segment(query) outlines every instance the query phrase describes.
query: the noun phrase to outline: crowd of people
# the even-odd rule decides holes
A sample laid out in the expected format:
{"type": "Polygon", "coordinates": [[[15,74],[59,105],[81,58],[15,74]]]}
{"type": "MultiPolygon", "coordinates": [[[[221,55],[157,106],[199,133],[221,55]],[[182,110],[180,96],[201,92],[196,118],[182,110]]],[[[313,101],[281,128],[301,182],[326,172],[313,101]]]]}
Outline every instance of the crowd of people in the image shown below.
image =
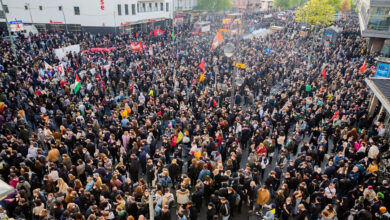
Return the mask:
{"type": "MultiPolygon", "coordinates": [[[[302,34],[300,24],[293,21],[293,13],[286,13],[286,19],[278,22],[285,28],[261,38],[243,39],[224,33],[225,42],[234,42],[235,52],[231,58],[224,55],[223,44],[210,52],[210,48],[218,25],[213,25],[210,33],[192,34],[191,24],[185,24],[175,31],[175,39],[168,32],[156,37],[141,32],[117,35],[94,35],[86,33],[42,33],[17,40],[15,54],[7,41],[2,41],[0,78],[0,136],[1,140],[0,167],[1,178],[15,189],[1,201],[0,215],[2,219],[119,219],[140,220],[152,218],[160,220],[181,219],[197,219],[207,215],[207,220],[228,219],[237,216],[257,216],[264,219],[326,220],[331,219],[390,219],[390,182],[380,177],[378,165],[382,154],[390,148],[384,137],[384,118],[379,116],[374,124],[367,111],[371,95],[363,80],[372,74],[371,68],[359,71],[366,58],[368,67],[374,65],[375,54],[368,52],[366,42],[360,35],[357,18],[349,15],[335,24],[344,29],[337,36],[336,44],[326,47],[321,41],[312,41],[319,33],[312,31],[302,34]],[[54,49],[79,43],[83,52],[67,54],[62,60],[55,56],[54,49]],[[131,51],[130,41],[142,41],[145,46],[142,51],[131,51]],[[115,48],[107,52],[92,53],[88,49],[98,47],[115,48]],[[47,69],[47,65],[55,66],[64,65],[64,72],[47,69]],[[245,69],[233,67],[233,60],[245,64],[245,69]],[[242,86],[233,82],[234,75],[243,78],[242,86]],[[205,60],[205,71],[198,67],[205,60]],[[76,77],[82,87],[75,85],[76,77]]],[[[264,14],[246,15],[243,19],[257,19],[256,23],[264,21],[264,14]]]]}

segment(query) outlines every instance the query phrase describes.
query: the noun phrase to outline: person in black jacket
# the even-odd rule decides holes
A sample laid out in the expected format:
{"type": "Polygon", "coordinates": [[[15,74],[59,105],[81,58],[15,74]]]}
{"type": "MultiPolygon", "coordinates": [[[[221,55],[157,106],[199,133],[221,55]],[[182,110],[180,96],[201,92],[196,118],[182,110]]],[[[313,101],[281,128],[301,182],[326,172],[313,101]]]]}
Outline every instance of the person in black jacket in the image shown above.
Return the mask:
{"type": "Polygon", "coordinates": [[[220,201],[221,205],[220,203],[219,210],[219,214],[222,218],[222,220],[228,220],[230,216],[230,206],[226,198],[224,197],[222,197],[220,201]]]}
{"type": "Polygon", "coordinates": [[[177,165],[177,160],[175,159],[174,158],[168,168],[169,174],[171,178],[173,187],[175,187],[179,176],[180,176],[181,172],[181,170],[178,164],[177,165]]]}
{"type": "Polygon", "coordinates": [[[154,162],[150,159],[148,159],[146,167],[146,172],[147,182],[149,186],[151,186],[153,181],[155,177],[155,171],[153,163],[154,162]]]}
{"type": "Polygon", "coordinates": [[[322,210],[321,205],[320,199],[317,197],[315,198],[315,202],[314,204],[310,204],[310,209],[309,207],[310,215],[311,215],[310,218],[312,220],[317,220],[319,217],[322,210]]]}
{"type": "Polygon", "coordinates": [[[168,205],[164,205],[161,212],[160,219],[161,220],[171,220],[171,216],[170,212],[169,207],[168,205]]]}
{"type": "Polygon", "coordinates": [[[303,204],[299,204],[298,206],[298,210],[294,218],[294,220],[305,220],[309,217],[309,213],[308,212],[303,204]]]}
{"type": "Polygon", "coordinates": [[[129,171],[131,178],[133,182],[138,182],[138,174],[140,166],[140,164],[138,158],[135,154],[131,154],[130,158],[129,171]]]}
{"type": "Polygon", "coordinates": [[[195,191],[192,196],[192,200],[195,205],[195,206],[198,210],[199,213],[202,205],[202,200],[203,194],[201,190],[201,188],[199,184],[198,183],[195,187],[195,191]]]}
{"type": "Polygon", "coordinates": [[[198,209],[194,206],[193,205],[192,201],[191,201],[187,204],[187,208],[189,215],[189,220],[197,220],[198,216],[198,209]]]}
{"type": "Polygon", "coordinates": [[[217,211],[214,204],[211,202],[210,202],[207,207],[207,220],[213,220],[214,215],[217,215],[217,211]]]}

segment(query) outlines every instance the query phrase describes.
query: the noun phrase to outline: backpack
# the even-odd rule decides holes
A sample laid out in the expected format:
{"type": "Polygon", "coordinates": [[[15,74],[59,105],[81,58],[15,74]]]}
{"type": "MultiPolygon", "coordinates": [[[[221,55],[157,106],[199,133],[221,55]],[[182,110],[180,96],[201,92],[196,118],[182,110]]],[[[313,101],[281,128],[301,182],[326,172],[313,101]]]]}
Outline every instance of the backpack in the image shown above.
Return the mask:
{"type": "Polygon", "coordinates": [[[223,217],[224,216],[228,216],[230,215],[229,210],[230,208],[228,204],[226,203],[222,205],[221,206],[220,210],[219,210],[223,217]]]}
{"type": "Polygon", "coordinates": [[[163,177],[161,180],[161,183],[164,188],[167,188],[169,185],[169,181],[170,183],[169,178],[171,177],[165,176],[167,177],[163,177]]]}

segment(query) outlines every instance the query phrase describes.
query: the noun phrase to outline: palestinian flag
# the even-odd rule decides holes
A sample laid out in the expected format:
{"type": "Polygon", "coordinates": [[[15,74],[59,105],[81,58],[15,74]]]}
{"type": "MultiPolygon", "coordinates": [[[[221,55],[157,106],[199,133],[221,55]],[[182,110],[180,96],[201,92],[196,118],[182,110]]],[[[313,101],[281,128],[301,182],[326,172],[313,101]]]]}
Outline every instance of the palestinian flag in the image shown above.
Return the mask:
{"type": "Polygon", "coordinates": [[[78,94],[76,93],[80,90],[81,86],[81,82],[77,73],[76,74],[76,78],[75,82],[74,86],[75,84],[74,90],[74,94],[78,94]]]}
{"type": "Polygon", "coordinates": [[[172,35],[170,35],[173,40],[177,39],[176,38],[175,34],[174,33],[173,31],[171,34],[172,35]]]}

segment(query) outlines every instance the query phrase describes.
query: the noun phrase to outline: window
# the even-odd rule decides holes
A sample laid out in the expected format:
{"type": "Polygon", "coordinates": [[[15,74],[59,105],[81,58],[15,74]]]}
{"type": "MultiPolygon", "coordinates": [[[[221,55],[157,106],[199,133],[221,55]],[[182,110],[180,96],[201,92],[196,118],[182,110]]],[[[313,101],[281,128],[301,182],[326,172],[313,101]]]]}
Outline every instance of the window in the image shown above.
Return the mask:
{"type": "Polygon", "coordinates": [[[140,11],[139,7],[140,9],[139,4],[139,3],[137,3],[137,10],[138,14],[140,11]]]}
{"type": "Polygon", "coordinates": [[[135,15],[136,13],[135,8],[135,4],[132,4],[132,15],[135,15]]]}
{"type": "Polygon", "coordinates": [[[152,10],[152,3],[149,3],[149,8],[148,6],[149,10],[147,11],[151,12],[152,10]]]}
{"type": "Polygon", "coordinates": [[[76,15],[80,15],[80,11],[79,7],[75,6],[74,9],[74,14],[76,15]]]}
{"type": "Polygon", "coordinates": [[[62,11],[62,6],[59,6],[58,9],[60,11],[62,11]]]}
{"type": "Polygon", "coordinates": [[[369,18],[368,22],[367,29],[371,30],[382,31],[390,31],[390,8],[375,7],[371,7],[370,11],[369,12],[369,18]]]}
{"type": "Polygon", "coordinates": [[[28,5],[26,5],[24,6],[25,10],[28,10],[28,5]]]}
{"type": "Polygon", "coordinates": [[[122,14],[121,9],[121,5],[119,4],[117,5],[118,15],[121,16],[122,14]]]}
{"type": "Polygon", "coordinates": [[[9,13],[8,5],[3,5],[3,6],[5,13],[9,13]]]}
{"type": "Polygon", "coordinates": [[[5,13],[2,11],[0,11],[0,19],[5,19],[5,13]]]}
{"type": "Polygon", "coordinates": [[[386,57],[390,57],[390,39],[386,39],[384,42],[384,44],[381,51],[382,56],[386,57]]]}
{"type": "Polygon", "coordinates": [[[129,11],[128,4],[125,4],[125,15],[129,15],[129,11]]]}
{"type": "Polygon", "coordinates": [[[43,8],[42,6],[41,6],[39,6],[39,10],[41,10],[42,12],[43,8]]]}
{"type": "Polygon", "coordinates": [[[154,11],[158,11],[158,3],[155,3],[154,11]]]}
{"type": "Polygon", "coordinates": [[[169,3],[166,3],[166,10],[168,13],[169,9],[169,3]]]}
{"type": "Polygon", "coordinates": [[[145,3],[142,3],[142,5],[141,12],[145,12],[146,10],[145,3]]]}
{"type": "Polygon", "coordinates": [[[160,11],[163,11],[163,5],[165,4],[161,3],[160,4],[160,11]]]}

